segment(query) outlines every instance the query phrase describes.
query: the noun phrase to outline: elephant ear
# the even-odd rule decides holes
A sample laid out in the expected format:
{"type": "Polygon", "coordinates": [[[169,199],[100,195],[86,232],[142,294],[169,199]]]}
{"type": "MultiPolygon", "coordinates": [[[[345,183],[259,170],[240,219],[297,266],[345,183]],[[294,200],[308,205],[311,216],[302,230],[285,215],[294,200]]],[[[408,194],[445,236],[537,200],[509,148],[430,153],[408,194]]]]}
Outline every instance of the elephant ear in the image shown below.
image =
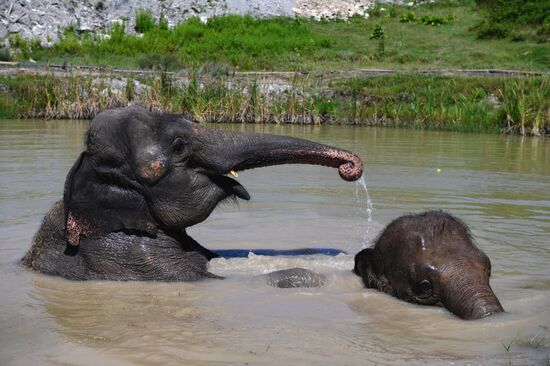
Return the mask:
{"type": "Polygon", "coordinates": [[[375,275],[379,272],[377,269],[378,264],[376,256],[375,249],[371,248],[365,248],[355,255],[355,263],[353,271],[354,273],[362,278],[365,286],[371,288],[375,287],[374,282],[377,276],[375,275]]]}
{"type": "Polygon", "coordinates": [[[136,187],[137,183],[133,182],[115,165],[97,161],[87,152],[83,152],[71,169],[66,179],[64,192],[65,224],[64,234],[68,244],[66,254],[76,254],[75,248],[79,245],[81,237],[93,238],[112,232],[125,230],[139,233],[150,236],[156,236],[157,226],[149,211],[146,200],[136,187]]]}
{"type": "Polygon", "coordinates": [[[373,253],[373,248],[365,248],[356,254],[354,261],[354,267],[353,272],[357,275],[362,277],[366,274],[370,267],[370,263],[369,259],[372,259],[373,253]]]}

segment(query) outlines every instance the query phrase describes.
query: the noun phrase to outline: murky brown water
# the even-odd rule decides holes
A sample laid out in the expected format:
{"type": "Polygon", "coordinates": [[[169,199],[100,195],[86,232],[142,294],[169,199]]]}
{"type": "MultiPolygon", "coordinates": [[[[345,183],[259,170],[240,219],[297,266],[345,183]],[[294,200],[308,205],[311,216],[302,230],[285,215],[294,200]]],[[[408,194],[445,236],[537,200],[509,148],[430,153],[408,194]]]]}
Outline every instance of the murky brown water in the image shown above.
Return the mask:
{"type": "Polygon", "coordinates": [[[298,257],[261,257],[212,261],[211,271],[228,276],[227,280],[192,283],[143,283],[73,282],[32,273],[18,265],[43,216],[54,201],[60,199],[65,176],[81,148],[87,122],[0,121],[1,178],[0,251],[0,365],[123,365],[128,364],[151,365],[264,365],[549,364],[550,347],[550,140],[500,136],[339,127],[228,126],[234,129],[252,129],[307,138],[347,148],[359,154],[366,162],[368,187],[374,204],[373,221],[366,236],[369,241],[392,219],[406,212],[443,208],[463,219],[472,229],[480,245],[493,261],[492,285],[508,313],[479,321],[460,321],[441,308],[414,306],[362,287],[359,279],[350,273],[354,254],[362,247],[367,223],[363,191],[356,199],[356,184],[343,182],[333,168],[282,166],[243,172],[238,178],[253,196],[251,202],[219,207],[208,220],[190,231],[192,236],[210,248],[273,248],[332,247],[347,250],[351,255],[298,257]],[[298,265],[326,273],[330,280],[326,288],[285,290],[269,287],[257,278],[260,273],[298,265]]]}

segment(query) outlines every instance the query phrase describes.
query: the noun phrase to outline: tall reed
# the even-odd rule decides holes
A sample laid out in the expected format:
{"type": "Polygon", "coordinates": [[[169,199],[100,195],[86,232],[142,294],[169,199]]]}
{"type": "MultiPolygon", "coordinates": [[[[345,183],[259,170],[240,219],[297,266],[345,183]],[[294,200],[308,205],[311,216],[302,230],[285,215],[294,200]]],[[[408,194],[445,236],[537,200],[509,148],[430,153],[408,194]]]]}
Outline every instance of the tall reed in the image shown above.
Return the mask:
{"type": "Polygon", "coordinates": [[[186,78],[174,79],[168,72],[146,77],[121,77],[108,74],[96,75],[75,74],[65,77],[49,75],[25,75],[12,78],[0,77],[0,117],[41,118],[67,118],[88,119],[104,109],[140,102],[152,110],[184,114],[188,118],[201,122],[278,123],[320,124],[324,123],[393,126],[479,132],[498,132],[537,135],[550,134],[550,79],[546,77],[508,78],[472,78],[432,77],[407,75],[376,77],[328,82],[299,74],[282,86],[265,77],[240,78],[233,75],[213,76],[195,71],[186,78]]]}

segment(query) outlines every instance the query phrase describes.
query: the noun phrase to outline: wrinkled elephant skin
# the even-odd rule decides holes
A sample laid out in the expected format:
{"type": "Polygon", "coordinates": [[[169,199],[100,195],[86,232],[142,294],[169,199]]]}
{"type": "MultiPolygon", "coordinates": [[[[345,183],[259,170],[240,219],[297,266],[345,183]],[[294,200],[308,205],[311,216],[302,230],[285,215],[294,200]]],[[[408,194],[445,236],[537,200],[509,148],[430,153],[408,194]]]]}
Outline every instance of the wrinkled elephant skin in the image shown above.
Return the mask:
{"type": "Polygon", "coordinates": [[[431,211],[422,214],[403,216],[390,223],[378,238],[373,247],[364,249],[356,255],[354,273],[361,277],[366,287],[376,289],[406,301],[419,304],[434,305],[440,303],[453,313],[464,319],[479,319],[504,310],[489,284],[491,265],[489,258],[474,244],[471,233],[464,223],[442,211],[431,211]]]}
{"type": "Polygon", "coordinates": [[[186,232],[186,228],[204,221],[221,201],[231,198],[250,199],[249,193],[239,182],[228,175],[236,176],[236,171],[281,164],[314,164],[337,168],[343,180],[354,181],[362,175],[362,162],[356,155],[344,150],[301,139],[267,134],[227,132],[187,121],[180,116],[151,113],[139,105],[101,112],[92,121],[86,137],[86,147],[71,169],[66,179],[63,200],[58,202],[45,217],[29,251],[23,259],[23,264],[37,271],[76,280],[98,279],[183,281],[217,277],[207,271],[207,262],[218,255],[198,244],[186,232]]]}

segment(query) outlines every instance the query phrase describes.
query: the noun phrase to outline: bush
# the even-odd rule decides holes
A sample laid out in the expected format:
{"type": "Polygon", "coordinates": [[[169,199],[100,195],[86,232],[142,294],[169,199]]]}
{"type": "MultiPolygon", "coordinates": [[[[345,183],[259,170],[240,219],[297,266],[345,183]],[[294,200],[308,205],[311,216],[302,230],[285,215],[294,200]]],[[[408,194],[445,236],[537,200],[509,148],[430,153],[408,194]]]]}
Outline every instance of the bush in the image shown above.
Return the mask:
{"type": "Polygon", "coordinates": [[[498,23],[483,21],[473,28],[477,31],[477,39],[501,39],[506,37],[509,32],[508,27],[502,24],[498,23]]]}
{"type": "Polygon", "coordinates": [[[400,22],[405,23],[417,22],[415,21],[417,20],[415,14],[411,12],[407,12],[409,13],[403,14],[400,17],[400,22]]]}
{"type": "Polygon", "coordinates": [[[0,61],[11,61],[11,56],[9,50],[6,48],[1,47],[0,50],[0,61]]]}
{"type": "Polygon", "coordinates": [[[143,33],[147,32],[151,30],[155,27],[155,23],[154,21],[152,11],[148,10],[141,9],[136,12],[136,19],[135,28],[134,26],[135,31],[139,33],[143,33]]]}
{"type": "Polygon", "coordinates": [[[372,9],[369,9],[368,13],[370,17],[381,17],[382,15],[382,8],[380,4],[375,4],[375,5],[370,8],[372,9]]]}
{"type": "Polygon", "coordinates": [[[550,1],[546,0],[476,0],[476,4],[483,10],[484,10],[488,19],[496,23],[510,23],[528,25],[542,25],[545,18],[550,16],[550,1]]]}
{"type": "Polygon", "coordinates": [[[73,33],[67,33],[64,38],[63,38],[54,46],[56,50],[60,51],[64,55],[68,54],[73,55],[78,53],[82,50],[81,44],[77,35],[73,33]]]}
{"type": "Polygon", "coordinates": [[[448,23],[455,18],[451,15],[445,17],[428,14],[420,18],[419,22],[424,25],[434,26],[438,26],[447,24],[448,23]]]}
{"type": "Polygon", "coordinates": [[[11,48],[15,50],[15,54],[16,58],[28,59],[30,57],[31,49],[29,42],[24,39],[17,33],[9,36],[8,40],[11,48]]]}
{"type": "Polygon", "coordinates": [[[370,39],[374,40],[378,40],[378,52],[379,56],[383,56],[385,52],[385,43],[384,39],[385,37],[385,33],[383,28],[380,24],[376,24],[373,31],[372,36],[371,34],[370,39]]]}
{"type": "Polygon", "coordinates": [[[168,21],[165,16],[163,12],[161,11],[159,18],[159,25],[158,23],[159,29],[164,30],[168,30],[169,28],[168,21]]]}
{"type": "Polygon", "coordinates": [[[546,43],[550,42],[550,16],[545,19],[545,20],[542,26],[537,30],[536,35],[536,40],[540,43],[546,43]]]}
{"type": "Polygon", "coordinates": [[[383,39],[385,35],[385,33],[381,25],[380,24],[376,24],[374,28],[373,32],[370,37],[370,39],[376,40],[383,39]]]}

